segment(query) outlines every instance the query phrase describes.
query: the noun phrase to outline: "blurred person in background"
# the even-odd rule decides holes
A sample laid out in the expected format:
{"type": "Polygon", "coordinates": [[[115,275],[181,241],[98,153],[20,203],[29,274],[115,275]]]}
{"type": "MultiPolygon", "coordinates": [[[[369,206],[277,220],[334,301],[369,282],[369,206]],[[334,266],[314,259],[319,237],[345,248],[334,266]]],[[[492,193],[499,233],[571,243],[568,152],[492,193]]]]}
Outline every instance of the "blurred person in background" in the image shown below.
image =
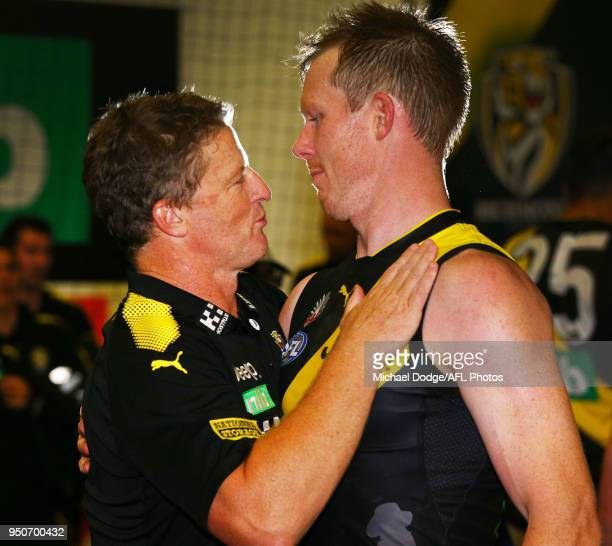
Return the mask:
{"type": "Polygon", "coordinates": [[[76,460],[74,450],[74,422],[78,415],[78,405],[84,374],[75,350],[64,331],[53,324],[43,323],[24,306],[18,303],[19,276],[13,249],[3,242],[0,246],[0,426],[2,433],[0,444],[0,521],[4,524],[37,524],[68,523],[73,531],[80,520],[81,479],[74,470],[76,460]]]}
{"type": "Polygon", "coordinates": [[[256,262],[251,266],[244,270],[282,290],[283,288],[286,277],[289,273],[289,270],[282,264],[273,258],[271,254],[268,251],[265,256],[256,262]]]}
{"type": "Polygon", "coordinates": [[[81,308],[57,297],[44,288],[53,262],[53,243],[51,226],[43,219],[33,216],[22,216],[14,219],[5,227],[3,239],[13,248],[20,274],[19,299],[31,312],[44,315],[43,319],[54,321],[65,328],[74,338],[79,350],[80,357],[87,369],[91,369],[97,348],[90,322],[81,308]]]}
{"type": "MultiPolygon", "coordinates": [[[[612,341],[612,130],[608,128],[594,132],[579,140],[570,155],[574,167],[564,187],[567,206],[563,215],[558,221],[532,226],[512,237],[505,246],[543,292],[551,307],[556,333],[563,342],[612,341]]],[[[602,465],[612,465],[612,455],[608,454],[604,460],[604,451],[612,439],[612,387],[596,386],[596,378],[588,368],[577,366],[569,358],[565,375],[579,380],[568,383],[574,416],[578,425],[589,468],[600,497],[600,514],[606,535],[607,544],[612,544],[612,468],[604,468],[602,477],[602,465]]],[[[608,354],[605,366],[612,368],[608,354]]]]}
{"type": "Polygon", "coordinates": [[[296,274],[293,282],[293,286],[297,285],[304,278],[320,270],[337,266],[345,259],[355,255],[357,239],[357,233],[349,221],[344,221],[335,219],[323,211],[323,215],[321,221],[321,235],[325,250],[325,257],[318,257],[303,265],[296,274]]]}

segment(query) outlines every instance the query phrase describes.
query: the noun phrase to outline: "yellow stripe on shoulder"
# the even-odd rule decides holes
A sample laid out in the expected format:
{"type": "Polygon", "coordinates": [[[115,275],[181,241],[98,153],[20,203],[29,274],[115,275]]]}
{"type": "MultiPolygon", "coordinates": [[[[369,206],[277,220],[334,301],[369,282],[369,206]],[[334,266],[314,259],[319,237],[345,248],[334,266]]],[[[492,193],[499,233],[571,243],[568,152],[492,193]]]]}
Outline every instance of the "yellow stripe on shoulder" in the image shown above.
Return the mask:
{"type": "Polygon", "coordinates": [[[472,244],[478,244],[488,246],[496,250],[510,259],[514,261],[511,255],[499,245],[495,243],[483,234],[472,224],[456,223],[449,227],[438,232],[430,237],[438,247],[438,254],[436,260],[438,260],[451,251],[460,247],[472,244]]]}
{"type": "Polygon", "coordinates": [[[160,352],[164,352],[170,344],[177,340],[180,336],[179,326],[172,314],[172,309],[170,305],[130,292],[123,307],[122,315],[128,325],[136,347],[160,352]]]}

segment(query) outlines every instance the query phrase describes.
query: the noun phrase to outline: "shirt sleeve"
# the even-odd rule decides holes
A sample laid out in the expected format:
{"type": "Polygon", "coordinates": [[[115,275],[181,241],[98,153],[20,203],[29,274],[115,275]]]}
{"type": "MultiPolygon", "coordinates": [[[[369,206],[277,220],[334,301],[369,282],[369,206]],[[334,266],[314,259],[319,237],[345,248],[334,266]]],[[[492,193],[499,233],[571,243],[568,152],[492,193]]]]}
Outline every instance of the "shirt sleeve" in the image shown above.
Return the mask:
{"type": "Polygon", "coordinates": [[[109,384],[112,420],[117,429],[119,443],[125,448],[128,459],[166,498],[185,512],[196,522],[205,528],[211,504],[221,484],[246,458],[254,442],[261,434],[257,421],[246,418],[244,406],[221,355],[209,341],[181,336],[162,353],[151,350],[134,348],[128,333],[123,333],[124,338],[109,351],[109,384]],[[121,348],[131,345],[131,350],[125,352],[121,348]]]}

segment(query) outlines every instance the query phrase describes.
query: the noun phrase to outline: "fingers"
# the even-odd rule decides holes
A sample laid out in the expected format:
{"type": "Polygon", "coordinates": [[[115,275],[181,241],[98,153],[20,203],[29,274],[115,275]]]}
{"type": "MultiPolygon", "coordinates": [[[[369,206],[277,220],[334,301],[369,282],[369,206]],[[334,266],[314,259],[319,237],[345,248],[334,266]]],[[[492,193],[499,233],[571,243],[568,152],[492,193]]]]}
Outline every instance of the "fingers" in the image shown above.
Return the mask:
{"type": "Polygon", "coordinates": [[[410,262],[419,252],[423,253],[423,250],[416,242],[408,247],[398,259],[394,263],[389,266],[376,285],[376,287],[383,287],[391,283],[400,272],[405,269],[410,262]]]}
{"type": "Polygon", "coordinates": [[[365,293],[360,285],[356,284],[351,292],[349,299],[345,308],[344,315],[346,315],[364,299],[365,293]]]}
{"type": "Polygon", "coordinates": [[[438,264],[434,262],[428,264],[427,268],[417,281],[412,291],[409,302],[411,308],[419,309],[421,315],[438,272],[438,264]]]}
{"type": "Polygon", "coordinates": [[[406,297],[410,297],[413,291],[419,282],[429,269],[430,265],[434,262],[438,248],[428,239],[415,254],[410,257],[404,269],[396,276],[399,282],[402,274],[404,276],[403,281],[398,287],[398,291],[406,295],[406,297]]]}
{"type": "Polygon", "coordinates": [[[83,474],[87,474],[89,473],[91,461],[89,457],[90,454],[87,442],[85,436],[85,427],[83,417],[83,409],[81,405],[79,411],[80,417],[77,428],[78,431],[77,448],[81,456],[78,463],[79,471],[83,474]]]}
{"type": "Polygon", "coordinates": [[[89,457],[90,453],[89,452],[88,445],[84,436],[79,436],[77,440],[77,448],[79,452],[82,456],[89,457]]]}
{"type": "Polygon", "coordinates": [[[78,462],[79,470],[82,474],[88,474],[90,469],[90,465],[91,463],[90,459],[85,457],[81,457],[78,462]]]}
{"type": "Polygon", "coordinates": [[[437,246],[429,239],[419,245],[415,243],[408,248],[387,270],[380,279],[378,286],[384,288],[392,283],[397,284],[401,278],[415,282],[424,272],[429,264],[435,259],[437,252],[437,246]]]}

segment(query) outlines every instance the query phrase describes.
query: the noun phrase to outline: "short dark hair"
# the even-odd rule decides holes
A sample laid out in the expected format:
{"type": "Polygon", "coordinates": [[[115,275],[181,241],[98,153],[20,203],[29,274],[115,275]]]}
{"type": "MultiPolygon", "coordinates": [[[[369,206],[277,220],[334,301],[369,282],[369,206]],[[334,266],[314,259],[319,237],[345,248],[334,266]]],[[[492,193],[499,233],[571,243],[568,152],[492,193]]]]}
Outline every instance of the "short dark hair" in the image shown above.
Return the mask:
{"type": "Polygon", "coordinates": [[[12,246],[4,239],[0,239],[0,250],[3,250],[9,252],[13,257],[14,255],[14,250],[12,246]]]}
{"type": "Polygon", "coordinates": [[[359,4],[347,9],[340,8],[331,12],[327,21],[315,33],[301,37],[296,56],[303,80],[313,60],[324,51],[338,45],[340,49],[338,64],[331,76],[331,83],[345,92],[351,111],[359,110],[369,94],[379,91],[388,92],[400,100],[409,113],[416,136],[433,155],[447,158],[460,134],[468,112],[471,84],[465,53],[454,26],[449,20],[442,18],[428,20],[426,10],[406,3],[391,8],[373,1],[359,4]]]}
{"type": "Polygon", "coordinates": [[[0,239],[0,252],[3,251],[7,252],[10,256],[13,263],[12,264],[11,269],[16,271],[17,269],[15,254],[15,250],[13,246],[10,244],[4,239],[0,239]]]}
{"type": "Polygon", "coordinates": [[[28,229],[47,235],[50,238],[52,238],[52,230],[50,224],[43,219],[37,216],[18,216],[12,220],[6,225],[1,238],[3,243],[14,249],[17,244],[20,235],[23,230],[28,229]]]}
{"type": "Polygon", "coordinates": [[[612,192],[612,128],[596,128],[578,139],[570,151],[571,170],[565,186],[565,190],[569,201],[577,201],[583,199],[595,199],[610,196],[612,192]]]}
{"type": "Polygon", "coordinates": [[[190,203],[207,166],[206,158],[202,158],[201,147],[231,122],[234,107],[217,99],[203,97],[191,91],[152,96],[144,92],[132,95],[122,101],[109,105],[105,113],[91,128],[85,150],[83,176],[85,187],[95,211],[130,260],[134,259],[134,253],[150,239],[152,220],[151,212],[155,201],[167,198],[172,204],[180,206],[190,203]]]}

